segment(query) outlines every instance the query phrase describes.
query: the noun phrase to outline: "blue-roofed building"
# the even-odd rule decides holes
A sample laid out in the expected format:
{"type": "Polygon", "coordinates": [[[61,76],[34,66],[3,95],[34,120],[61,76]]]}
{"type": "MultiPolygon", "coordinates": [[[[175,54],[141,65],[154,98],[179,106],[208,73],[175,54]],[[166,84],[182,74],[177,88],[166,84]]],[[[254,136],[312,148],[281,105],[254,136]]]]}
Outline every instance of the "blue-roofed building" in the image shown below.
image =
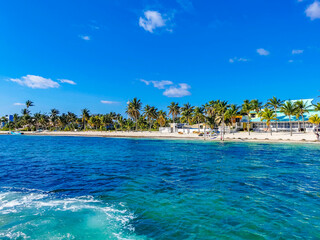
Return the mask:
{"type": "MultiPolygon", "coordinates": [[[[308,106],[309,106],[308,110],[309,112],[304,114],[304,123],[301,116],[299,117],[295,116],[291,116],[291,120],[293,132],[294,131],[304,130],[304,125],[305,127],[307,132],[312,132],[315,126],[311,123],[309,122],[309,118],[313,115],[318,114],[320,117],[320,111],[316,111],[314,105],[318,103],[319,101],[315,99],[300,99],[308,106]]],[[[278,127],[278,131],[290,131],[290,124],[289,117],[285,115],[281,112],[279,110],[276,112],[278,121],[272,121],[271,124],[272,130],[275,131],[278,127]]],[[[261,120],[261,119],[256,112],[251,112],[250,116],[251,118],[251,128],[255,131],[266,131],[267,129],[266,121],[261,120]]],[[[244,117],[243,122],[246,125],[248,121],[248,117],[244,117]]],[[[300,100],[287,100],[293,103],[300,100]]]]}

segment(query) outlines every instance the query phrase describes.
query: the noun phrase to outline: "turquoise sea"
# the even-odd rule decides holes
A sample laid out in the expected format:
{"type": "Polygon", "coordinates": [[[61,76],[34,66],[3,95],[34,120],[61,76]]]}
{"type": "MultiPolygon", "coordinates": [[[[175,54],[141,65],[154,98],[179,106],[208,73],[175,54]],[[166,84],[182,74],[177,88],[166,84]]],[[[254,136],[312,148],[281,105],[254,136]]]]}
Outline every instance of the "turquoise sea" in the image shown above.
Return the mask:
{"type": "Polygon", "coordinates": [[[240,142],[230,143],[172,140],[127,139],[69,137],[12,136],[0,136],[0,239],[184,239],[320,239],[320,145],[248,143],[240,142]]]}

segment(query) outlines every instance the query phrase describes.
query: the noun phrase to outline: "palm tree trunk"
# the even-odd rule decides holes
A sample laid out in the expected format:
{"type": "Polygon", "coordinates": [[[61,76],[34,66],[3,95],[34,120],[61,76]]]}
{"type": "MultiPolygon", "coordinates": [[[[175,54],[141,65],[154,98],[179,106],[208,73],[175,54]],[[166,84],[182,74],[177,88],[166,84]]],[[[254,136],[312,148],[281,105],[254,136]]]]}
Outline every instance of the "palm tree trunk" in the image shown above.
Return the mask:
{"type": "Polygon", "coordinates": [[[272,137],[272,126],[270,122],[270,133],[272,137]]]}
{"type": "MultiPolygon", "coordinates": [[[[278,121],[276,119],[276,132],[278,132],[278,121]]],[[[274,108],[276,116],[277,119],[277,108],[274,108]]]]}
{"type": "Polygon", "coordinates": [[[175,116],[176,115],[172,114],[173,125],[173,129],[175,129],[175,116]]]}
{"type": "Polygon", "coordinates": [[[205,117],[205,123],[204,132],[203,136],[206,137],[206,121],[207,121],[205,117]]]}
{"type": "Polygon", "coordinates": [[[289,116],[289,120],[290,128],[290,134],[292,137],[292,129],[291,116],[289,116]]]}
{"type": "Polygon", "coordinates": [[[224,115],[223,117],[222,123],[221,136],[221,140],[224,141],[224,115]]]}
{"type": "Polygon", "coordinates": [[[303,123],[304,133],[306,133],[306,130],[304,118],[303,114],[302,113],[302,117],[303,123]]]}
{"type": "Polygon", "coordinates": [[[136,126],[136,131],[138,131],[138,125],[137,118],[135,118],[136,126]]]}

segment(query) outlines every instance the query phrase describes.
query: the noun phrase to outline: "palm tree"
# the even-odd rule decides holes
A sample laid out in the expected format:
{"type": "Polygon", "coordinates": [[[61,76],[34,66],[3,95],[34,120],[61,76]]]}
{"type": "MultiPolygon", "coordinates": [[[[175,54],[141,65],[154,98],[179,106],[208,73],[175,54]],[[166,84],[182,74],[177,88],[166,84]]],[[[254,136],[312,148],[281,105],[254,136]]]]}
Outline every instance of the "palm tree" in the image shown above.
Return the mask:
{"type": "Polygon", "coordinates": [[[22,115],[25,116],[30,114],[30,111],[26,108],[25,108],[21,110],[22,115]]]}
{"type": "Polygon", "coordinates": [[[23,121],[21,121],[22,125],[23,125],[29,128],[30,121],[31,119],[30,115],[30,111],[26,108],[25,108],[21,110],[22,115],[23,115],[21,120],[23,121]]]}
{"type": "Polygon", "coordinates": [[[133,123],[132,118],[131,120],[130,118],[126,120],[126,125],[125,125],[127,130],[130,131],[131,131],[131,130],[134,126],[134,121],[133,123]]]}
{"type": "Polygon", "coordinates": [[[270,108],[265,108],[261,113],[261,120],[264,121],[265,119],[267,127],[270,128],[270,133],[272,136],[272,130],[271,121],[273,121],[277,120],[277,116],[275,112],[275,111],[268,109],[270,108]]]}
{"type": "Polygon", "coordinates": [[[159,111],[158,111],[157,115],[158,117],[157,121],[161,127],[164,127],[166,125],[167,117],[166,112],[165,112],[161,110],[159,111]]]}
{"type": "Polygon", "coordinates": [[[126,112],[129,116],[135,120],[136,126],[136,132],[138,129],[138,125],[137,121],[140,116],[140,112],[142,105],[141,100],[134,98],[134,99],[129,101],[126,112]]]}
{"type": "Polygon", "coordinates": [[[204,121],[205,119],[204,110],[206,110],[202,107],[195,107],[193,114],[193,121],[197,123],[198,125],[198,132],[200,132],[200,123],[204,121]]]}
{"type": "Polygon", "coordinates": [[[315,125],[316,125],[316,130],[318,135],[319,134],[319,130],[320,118],[318,114],[314,114],[316,115],[312,115],[309,119],[309,122],[315,125]]]}
{"type": "Polygon", "coordinates": [[[314,104],[314,110],[316,111],[320,111],[320,102],[316,103],[318,104],[314,104]]]}
{"type": "Polygon", "coordinates": [[[53,127],[56,127],[56,122],[58,117],[59,111],[60,110],[55,109],[51,109],[50,118],[50,119],[52,123],[53,127]]]}
{"type": "Polygon", "coordinates": [[[69,128],[74,129],[75,127],[75,125],[77,118],[76,114],[72,113],[73,112],[68,112],[66,118],[67,126],[68,124],[69,128]]]}
{"type": "Polygon", "coordinates": [[[118,122],[120,126],[121,131],[123,131],[123,127],[125,126],[125,121],[124,117],[120,115],[118,118],[118,122]]]}
{"type": "Polygon", "coordinates": [[[194,109],[195,108],[188,103],[187,103],[182,106],[184,107],[181,107],[181,113],[182,117],[181,118],[181,122],[185,122],[189,124],[190,126],[192,122],[192,117],[194,109]]]}
{"type": "Polygon", "coordinates": [[[229,105],[227,101],[218,101],[218,102],[216,106],[217,112],[219,116],[220,117],[222,122],[221,134],[221,138],[222,142],[224,140],[225,128],[225,114],[227,111],[229,107],[229,105]]]}
{"type": "Polygon", "coordinates": [[[180,108],[178,103],[172,102],[171,103],[168,107],[169,111],[169,115],[172,115],[172,120],[174,124],[175,122],[175,118],[179,115],[180,111],[180,108]]]}
{"type": "Polygon", "coordinates": [[[39,125],[43,128],[47,129],[48,124],[49,120],[48,116],[45,114],[41,114],[41,116],[39,120],[39,125]]]}
{"type": "MultiPolygon", "coordinates": [[[[231,125],[235,122],[236,116],[238,116],[239,114],[239,109],[240,107],[234,104],[233,104],[229,106],[231,107],[226,111],[226,115],[229,119],[230,117],[231,125]]],[[[234,132],[233,133],[234,135],[234,132]]]]}
{"type": "Polygon", "coordinates": [[[291,116],[296,114],[297,110],[296,106],[290,101],[287,101],[281,106],[280,111],[281,112],[285,114],[285,115],[289,117],[290,130],[290,134],[292,137],[292,129],[291,116]]]}
{"type": "Polygon", "coordinates": [[[17,129],[18,124],[19,120],[19,115],[18,114],[14,114],[13,117],[13,121],[15,129],[17,129]]]}
{"type": "Polygon", "coordinates": [[[108,130],[108,126],[112,123],[112,115],[110,114],[104,114],[106,115],[101,115],[100,117],[100,121],[101,125],[103,125],[104,126],[106,130],[108,130]]]}
{"type": "MultiPolygon", "coordinates": [[[[273,98],[269,99],[268,100],[267,104],[265,105],[268,107],[272,107],[275,112],[275,113],[277,117],[277,110],[282,106],[284,101],[281,100],[276,98],[274,95],[273,98]]],[[[276,130],[278,133],[278,121],[276,121],[276,130]]]]}
{"type": "Polygon", "coordinates": [[[146,118],[149,125],[149,131],[151,131],[152,119],[156,118],[155,117],[156,108],[154,107],[152,107],[148,105],[146,105],[143,110],[144,114],[142,115],[146,118]]]}
{"type": "Polygon", "coordinates": [[[215,128],[216,124],[216,117],[217,113],[216,109],[217,101],[210,101],[210,102],[205,104],[204,106],[206,114],[206,122],[208,122],[210,128],[213,129],[215,128]]]}
{"type": "Polygon", "coordinates": [[[116,128],[118,116],[115,112],[111,112],[108,114],[111,120],[111,123],[109,124],[112,124],[114,129],[117,131],[117,126],[116,128]]]}
{"type": "Polygon", "coordinates": [[[87,109],[85,108],[81,110],[82,114],[82,118],[83,128],[85,130],[87,120],[88,121],[90,117],[90,111],[87,109]]]}
{"type": "Polygon", "coordinates": [[[248,100],[244,100],[243,104],[242,105],[242,113],[246,114],[248,118],[247,130],[250,136],[250,119],[251,121],[250,113],[253,109],[252,102],[251,102],[248,100]]]}
{"type": "Polygon", "coordinates": [[[252,100],[251,99],[252,110],[255,111],[258,116],[259,116],[260,112],[262,108],[262,102],[260,102],[256,99],[252,100]]]}
{"type": "Polygon", "coordinates": [[[27,100],[25,105],[26,105],[27,110],[29,107],[34,106],[34,103],[32,101],[28,100],[27,100]]]}
{"type": "Polygon", "coordinates": [[[33,117],[34,119],[34,123],[37,131],[39,129],[40,121],[42,115],[39,111],[39,113],[35,113],[33,117]]]}
{"type": "Polygon", "coordinates": [[[297,116],[302,117],[304,132],[306,132],[305,122],[304,119],[304,115],[305,113],[309,113],[309,111],[310,105],[309,105],[305,102],[302,100],[298,100],[300,101],[296,101],[295,104],[297,111],[297,116]]]}

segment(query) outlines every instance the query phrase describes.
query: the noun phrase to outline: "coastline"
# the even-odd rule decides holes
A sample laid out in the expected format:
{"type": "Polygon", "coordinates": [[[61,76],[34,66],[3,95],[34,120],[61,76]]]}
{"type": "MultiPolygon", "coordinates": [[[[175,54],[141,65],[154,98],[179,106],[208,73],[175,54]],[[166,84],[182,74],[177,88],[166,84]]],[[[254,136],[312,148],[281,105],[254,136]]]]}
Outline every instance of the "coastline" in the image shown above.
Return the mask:
{"type": "MultiPolygon", "coordinates": [[[[138,138],[161,139],[171,139],[190,140],[213,141],[220,141],[220,135],[213,139],[208,138],[200,137],[193,133],[187,134],[170,133],[150,132],[146,131],[140,132],[129,131],[131,132],[123,131],[114,132],[116,131],[109,132],[101,131],[82,131],[78,132],[56,131],[48,131],[46,132],[24,132],[24,135],[33,136],[61,136],[84,137],[97,137],[120,138],[138,138]]],[[[270,133],[258,133],[252,132],[249,136],[247,132],[239,132],[232,134],[225,134],[225,142],[257,142],[280,143],[307,143],[320,144],[313,133],[293,133],[293,136],[290,136],[290,133],[276,132],[271,136],[270,133]]],[[[10,131],[0,131],[0,135],[7,135],[10,131]]]]}

